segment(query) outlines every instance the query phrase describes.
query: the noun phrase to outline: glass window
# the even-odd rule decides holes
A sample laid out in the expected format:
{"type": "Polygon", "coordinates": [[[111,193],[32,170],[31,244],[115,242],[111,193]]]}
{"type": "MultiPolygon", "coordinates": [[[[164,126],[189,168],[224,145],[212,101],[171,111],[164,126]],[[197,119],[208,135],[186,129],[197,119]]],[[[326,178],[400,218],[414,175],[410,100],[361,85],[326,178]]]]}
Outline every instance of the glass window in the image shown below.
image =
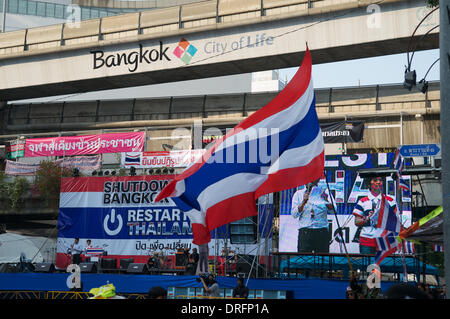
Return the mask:
{"type": "Polygon", "coordinates": [[[2,12],[3,8],[3,0],[0,0],[0,12],[2,12]]]}
{"type": "Polygon", "coordinates": [[[85,20],[90,19],[90,9],[86,8],[81,8],[81,20],[85,20]]]}
{"type": "Polygon", "coordinates": [[[49,17],[55,17],[55,4],[51,3],[47,3],[46,10],[46,16],[49,17]]]}
{"type": "Polygon", "coordinates": [[[37,8],[37,4],[36,2],[28,1],[28,14],[31,15],[36,15],[37,8]]]}
{"type": "Polygon", "coordinates": [[[107,17],[108,16],[108,12],[106,11],[100,11],[99,13],[100,17],[107,17]]]}
{"type": "Polygon", "coordinates": [[[59,4],[55,5],[55,18],[58,18],[63,19],[64,17],[64,9],[65,9],[64,5],[60,5],[59,4]]]}
{"type": "Polygon", "coordinates": [[[93,9],[91,9],[91,13],[90,15],[91,19],[99,18],[99,10],[93,9]]]}
{"type": "Polygon", "coordinates": [[[46,12],[46,3],[42,2],[37,2],[37,6],[36,15],[39,16],[45,16],[46,12]]]}
{"type": "Polygon", "coordinates": [[[18,12],[19,14],[26,15],[27,13],[27,9],[28,5],[27,4],[27,0],[19,0],[18,7],[18,12]]]}
{"type": "Polygon", "coordinates": [[[12,13],[18,13],[18,0],[10,0],[6,3],[8,4],[8,8],[7,12],[12,13]]]}

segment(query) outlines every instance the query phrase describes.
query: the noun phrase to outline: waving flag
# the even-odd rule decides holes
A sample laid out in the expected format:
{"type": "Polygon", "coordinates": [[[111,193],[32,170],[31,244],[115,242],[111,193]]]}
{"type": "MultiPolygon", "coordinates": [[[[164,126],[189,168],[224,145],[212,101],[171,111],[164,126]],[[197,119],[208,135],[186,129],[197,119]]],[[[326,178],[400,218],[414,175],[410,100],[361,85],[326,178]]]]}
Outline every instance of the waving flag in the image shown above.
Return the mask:
{"type": "Polygon", "coordinates": [[[403,158],[398,149],[396,151],[394,162],[394,169],[397,170],[398,175],[399,173],[400,175],[404,168],[404,162],[403,158]]]}
{"type": "Polygon", "coordinates": [[[312,63],[310,53],[307,49],[302,65],[287,86],[268,104],[244,120],[206,151],[201,161],[196,162],[179,175],[163,189],[157,197],[156,201],[170,196],[190,219],[194,237],[193,243],[199,245],[209,242],[211,230],[231,222],[250,216],[257,215],[255,200],[262,195],[296,187],[318,179],[323,175],[324,161],[324,144],[315,108],[315,97],[311,74],[312,63]]]}
{"type": "Polygon", "coordinates": [[[402,243],[397,240],[397,235],[393,232],[387,232],[384,236],[375,238],[376,242],[376,249],[377,251],[375,257],[375,262],[378,266],[379,265],[383,259],[395,252],[399,247],[400,249],[401,244],[402,243]]]}
{"type": "Polygon", "coordinates": [[[406,191],[410,191],[410,187],[407,181],[400,176],[402,175],[399,175],[398,182],[398,186],[399,188],[404,190],[406,191]]]}
{"type": "Polygon", "coordinates": [[[397,234],[401,231],[401,222],[399,217],[397,214],[397,206],[391,206],[388,200],[386,199],[386,195],[382,195],[379,214],[377,228],[382,229],[393,232],[397,234]]]}
{"type": "Polygon", "coordinates": [[[415,252],[415,247],[413,242],[409,241],[404,241],[404,252],[407,254],[414,254],[415,252]]]}

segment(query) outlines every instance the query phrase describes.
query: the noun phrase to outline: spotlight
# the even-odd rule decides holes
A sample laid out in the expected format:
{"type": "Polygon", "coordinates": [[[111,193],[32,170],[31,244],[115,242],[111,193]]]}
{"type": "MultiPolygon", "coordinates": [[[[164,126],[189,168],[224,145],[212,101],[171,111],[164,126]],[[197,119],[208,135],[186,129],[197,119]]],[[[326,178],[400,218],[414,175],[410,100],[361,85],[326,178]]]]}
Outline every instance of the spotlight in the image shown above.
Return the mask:
{"type": "Polygon", "coordinates": [[[163,174],[168,174],[168,169],[166,168],[165,167],[162,171],[163,174]]]}
{"type": "Polygon", "coordinates": [[[97,171],[95,169],[92,173],[92,176],[96,176],[97,175],[97,171]]]}
{"type": "Polygon", "coordinates": [[[133,165],[132,167],[131,165],[129,175],[131,176],[135,176],[136,174],[136,169],[133,165]]]}
{"type": "Polygon", "coordinates": [[[107,176],[111,173],[107,170],[108,171],[105,171],[104,175],[107,176]]]}
{"type": "Polygon", "coordinates": [[[424,79],[423,79],[418,82],[417,87],[419,90],[420,91],[425,94],[427,92],[428,88],[428,81],[427,81],[424,79]]]}
{"type": "Polygon", "coordinates": [[[169,168],[169,173],[172,174],[174,173],[174,168],[169,168]]]}
{"type": "Polygon", "coordinates": [[[111,175],[115,176],[116,175],[116,171],[114,169],[111,173],[111,175]]]}
{"type": "Polygon", "coordinates": [[[78,168],[74,168],[73,171],[73,177],[79,177],[80,176],[79,173],[79,169],[78,168]]]}
{"type": "Polygon", "coordinates": [[[153,175],[154,173],[154,169],[149,169],[148,171],[149,175],[153,175]]]}
{"type": "Polygon", "coordinates": [[[161,169],[156,169],[155,171],[155,175],[160,175],[161,173],[161,169]]]}
{"type": "Polygon", "coordinates": [[[415,70],[411,71],[405,70],[405,79],[403,84],[405,88],[411,91],[412,88],[415,84],[416,86],[416,72],[415,70]]]}
{"type": "Polygon", "coordinates": [[[100,170],[98,173],[98,176],[103,176],[103,171],[100,170]]]}

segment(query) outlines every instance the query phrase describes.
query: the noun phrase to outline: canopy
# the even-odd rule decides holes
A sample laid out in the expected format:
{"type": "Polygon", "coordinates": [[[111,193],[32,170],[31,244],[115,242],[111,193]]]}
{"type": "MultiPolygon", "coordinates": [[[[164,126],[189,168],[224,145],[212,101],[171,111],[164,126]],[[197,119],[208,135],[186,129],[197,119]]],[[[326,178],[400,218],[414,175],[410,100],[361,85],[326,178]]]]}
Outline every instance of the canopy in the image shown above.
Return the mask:
{"type": "MultiPolygon", "coordinates": [[[[324,270],[325,271],[329,269],[336,270],[349,271],[348,259],[344,256],[314,256],[300,256],[296,257],[293,257],[288,260],[283,260],[280,265],[280,272],[286,272],[290,269],[324,270]]],[[[403,273],[403,265],[401,256],[396,255],[394,256],[385,258],[380,265],[382,272],[387,273],[403,273]]],[[[366,271],[368,266],[374,262],[373,257],[367,257],[363,258],[352,258],[352,266],[353,270],[359,269],[362,271],[366,271]]],[[[416,259],[411,257],[405,257],[405,262],[408,273],[416,273],[418,269],[422,270],[424,265],[416,259]]],[[[437,276],[439,273],[438,268],[430,265],[426,264],[425,273],[437,276]]]]}
{"type": "Polygon", "coordinates": [[[408,228],[401,232],[400,231],[399,237],[410,241],[414,241],[425,242],[439,245],[443,245],[443,222],[444,224],[443,215],[443,206],[440,206],[427,215],[416,222],[408,228]]]}
{"type": "Polygon", "coordinates": [[[39,263],[43,261],[43,257],[38,247],[29,236],[25,236],[17,234],[11,233],[4,233],[0,235],[0,263],[16,263],[20,262],[20,258],[21,254],[24,254],[25,258],[29,260],[34,263],[39,263]]]}

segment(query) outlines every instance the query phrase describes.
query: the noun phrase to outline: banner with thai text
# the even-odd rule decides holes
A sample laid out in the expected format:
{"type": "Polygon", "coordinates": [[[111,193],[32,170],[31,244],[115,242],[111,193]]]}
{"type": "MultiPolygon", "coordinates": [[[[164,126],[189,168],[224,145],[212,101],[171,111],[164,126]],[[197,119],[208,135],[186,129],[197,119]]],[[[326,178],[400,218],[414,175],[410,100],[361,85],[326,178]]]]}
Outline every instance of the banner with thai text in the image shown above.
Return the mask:
{"type": "Polygon", "coordinates": [[[124,133],[111,133],[94,135],[74,136],[69,136],[45,138],[35,138],[26,140],[25,157],[44,156],[67,156],[109,153],[132,152],[138,152],[143,151],[145,142],[145,132],[128,132],[124,133]]]}
{"type": "Polygon", "coordinates": [[[192,164],[204,154],[205,150],[200,149],[198,150],[165,151],[157,152],[130,152],[122,153],[121,158],[121,167],[124,168],[133,166],[137,168],[153,168],[170,167],[175,168],[186,167],[192,164]]]}
{"type": "MultiPolygon", "coordinates": [[[[190,248],[199,248],[192,243],[193,235],[190,220],[176,204],[169,198],[155,204],[154,200],[160,191],[173,179],[175,175],[139,175],[135,176],[106,176],[72,177],[62,178],[60,198],[60,208],[58,218],[58,232],[56,262],[57,268],[65,268],[71,263],[70,256],[71,248],[77,237],[84,250],[82,257],[83,261],[88,254],[88,248],[93,247],[106,254],[105,258],[116,258],[118,262],[122,259],[132,258],[135,263],[145,263],[156,252],[172,258],[179,249],[190,248]],[[90,240],[89,247],[86,240],[90,240]]],[[[237,254],[253,254],[257,249],[257,243],[244,244],[240,242],[234,244],[230,241],[228,228],[223,226],[212,231],[211,235],[212,239],[209,245],[210,255],[214,255],[215,249],[220,252],[224,246],[232,250],[237,254]]],[[[260,233],[267,237],[267,242],[271,241],[270,231],[272,228],[273,204],[266,202],[257,204],[261,221],[260,233]]]]}
{"type": "MultiPolygon", "coordinates": [[[[55,163],[60,166],[70,168],[77,168],[82,171],[85,170],[95,170],[100,169],[102,164],[101,159],[101,155],[96,155],[92,156],[81,156],[69,157],[61,159],[56,160],[55,163]]],[[[6,159],[5,175],[34,175],[41,165],[37,163],[32,164],[12,161],[6,159]]]]}

